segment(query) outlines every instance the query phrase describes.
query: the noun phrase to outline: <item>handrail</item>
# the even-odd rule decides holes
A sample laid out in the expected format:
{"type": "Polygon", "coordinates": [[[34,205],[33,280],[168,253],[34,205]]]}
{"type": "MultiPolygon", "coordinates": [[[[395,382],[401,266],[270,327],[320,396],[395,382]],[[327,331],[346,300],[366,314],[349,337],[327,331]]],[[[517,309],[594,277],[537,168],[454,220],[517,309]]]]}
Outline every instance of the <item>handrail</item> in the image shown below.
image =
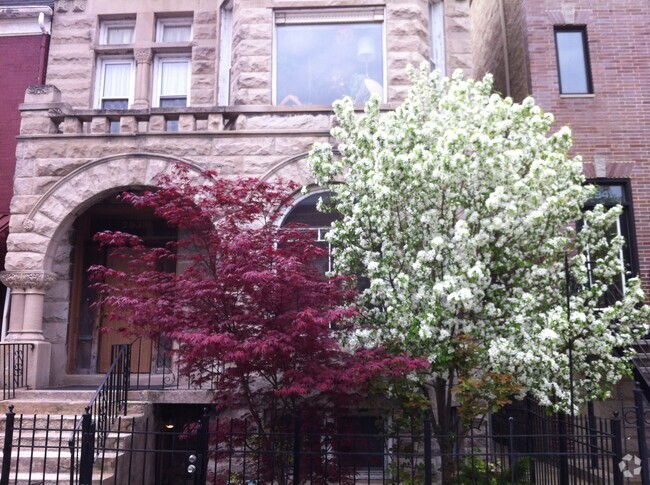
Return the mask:
{"type": "Polygon", "coordinates": [[[11,399],[15,398],[17,389],[28,387],[29,354],[28,349],[33,350],[35,347],[33,343],[11,342],[0,342],[0,352],[1,372],[0,379],[2,382],[2,400],[11,399]]]}
{"type": "Polygon", "coordinates": [[[91,457],[83,455],[93,454],[100,451],[105,446],[107,433],[120,414],[127,415],[128,394],[130,377],[131,344],[118,344],[111,347],[111,365],[104,378],[86,407],[84,415],[77,423],[68,440],[68,444],[71,454],[71,483],[74,483],[75,462],[75,449],[79,436],[79,431],[82,430],[81,437],[81,453],[80,464],[86,463],[92,463],[91,457]]]}

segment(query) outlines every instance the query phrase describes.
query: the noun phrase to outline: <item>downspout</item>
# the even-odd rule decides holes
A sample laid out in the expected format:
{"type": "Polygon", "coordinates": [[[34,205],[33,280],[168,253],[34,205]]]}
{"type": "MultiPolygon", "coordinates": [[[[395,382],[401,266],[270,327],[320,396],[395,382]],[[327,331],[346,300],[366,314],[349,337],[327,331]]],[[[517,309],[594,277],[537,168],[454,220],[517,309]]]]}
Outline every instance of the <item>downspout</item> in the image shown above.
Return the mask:
{"type": "Polygon", "coordinates": [[[4,341],[8,330],[8,325],[9,309],[11,297],[11,288],[7,287],[5,298],[1,323],[0,341],[4,341]]]}
{"type": "Polygon", "coordinates": [[[41,39],[38,73],[37,84],[41,85],[45,83],[45,78],[47,66],[47,59],[50,35],[50,33],[45,23],[45,14],[42,12],[40,12],[38,18],[38,23],[42,34],[41,39]]]}
{"type": "Polygon", "coordinates": [[[501,27],[501,34],[503,46],[504,65],[505,77],[505,95],[509,97],[511,95],[510,82],[510,75],[508,53],[508,48],[507,41],[508,43],[507,33],[505,12],[503,0],[499,0],[499,4],[501,27]]]}

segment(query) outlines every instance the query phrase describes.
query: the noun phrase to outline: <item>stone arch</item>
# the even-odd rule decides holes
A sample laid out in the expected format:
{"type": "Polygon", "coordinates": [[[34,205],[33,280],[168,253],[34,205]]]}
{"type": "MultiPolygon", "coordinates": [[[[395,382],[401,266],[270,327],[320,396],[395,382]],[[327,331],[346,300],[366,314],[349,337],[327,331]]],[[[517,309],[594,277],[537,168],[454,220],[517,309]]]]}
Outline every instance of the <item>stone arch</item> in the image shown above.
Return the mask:
{"type": "Polygon", "coordinates": [[[287,180],[292,180],[305,186],[313,184],[313,178],[310,173],[307,158],[309,153],[305,152],[282,161],[276,164],[263,175],[260,178],[265,181],[275,178],[281,178],[287,180]]]}
{"type": "Polygon", "coordinates": [[[155,186],[155,177],[162,173],[168,173],[176,163],[187,167],[191,172],[200,173],[203,169],[194,162],[177,157],[148,153],[126,153],[95,160],[76,169],[55,183],[46,193],[41,196],[24,220],[22,226],[23,232],[10,233],[10,239],[18,240],[28,238],[33,242],[31,258],[24,258],[20,268],[11,268],[11,248],[7,263],[8,269],[51,270],[55,249],[60,238],[68,229],[77,216],[89,207],[112,193],[131,188],[155,186]],[[30,267],[26,269],[25,262],[30,267]]]}

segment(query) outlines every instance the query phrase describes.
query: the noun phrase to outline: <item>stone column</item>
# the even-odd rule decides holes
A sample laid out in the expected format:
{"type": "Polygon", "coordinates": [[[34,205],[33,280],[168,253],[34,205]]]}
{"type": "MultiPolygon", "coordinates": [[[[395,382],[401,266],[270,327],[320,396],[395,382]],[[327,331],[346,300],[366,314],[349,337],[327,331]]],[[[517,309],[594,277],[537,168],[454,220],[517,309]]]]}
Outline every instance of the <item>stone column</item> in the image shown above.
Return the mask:
{"type": "Polygon", "coordinates": [[[44,295],[54,282],[56,278],[53,273],[41,271],[6,271],[0,273],[0,280],[3,284],[11,289],[11,308],[7,341],[44,341],[43,332],[43,315],[44,295]]]}
{"type": "Polygon", "coordinates": [[[136,48],[134,51],[134,55],[136,63],[135,82],[135,93],[133,107],[135,109],[146,109],[150,107],[151,103],[151,94],[150,90],[151,84],[151,78],[152,50],[148,48],[136,48]]]}

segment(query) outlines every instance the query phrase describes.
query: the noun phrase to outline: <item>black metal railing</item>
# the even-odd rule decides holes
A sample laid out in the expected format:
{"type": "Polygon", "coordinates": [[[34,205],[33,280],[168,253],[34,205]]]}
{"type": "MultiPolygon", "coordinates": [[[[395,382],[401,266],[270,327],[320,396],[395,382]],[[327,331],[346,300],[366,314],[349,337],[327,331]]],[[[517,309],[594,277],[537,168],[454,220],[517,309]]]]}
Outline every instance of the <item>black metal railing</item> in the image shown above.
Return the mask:
{"type": "Polygon", "coordinates": [[[28,388],[28,379],[29,359],[30,351],[34,349],[34,343],[20,343],[0,342],[0,354],[1,372],[0,379],[2,383],[2,400],[12,399],[16,397],[16,390],[22,388],[28,388]]]}
{"type": "Polygon", "coordinates": [[[107,437],[118,417],[127,414],[128,394],[130,382],[131,354],[131,346],[127,344],[112,345],[111,352],[111,365],[102,382],[88,404],[81,418],[76,424],[68,440],[68,446],[70,453],[70,483],[90,484],[92,480],[92,472],[95,455],[104,449],[107,437]]]}
{"type": "Polygon", "coordinates": [[[164,337],[153,339],[138,337],[131,342],[131,390],[212,390],[216,389],[223,365],[216,361],[207,362],[204,368],[195,368],[189,369],[185,367],[178,357],[180,348],[174,346],[173,341],[164,337]]]}
{"type": "MultiPolygon", "coordinates": [[[[277,432],[263,431],[251,420],[211,416],[206,411],[198,421],[170,429],[154,419],[117,417],[111,430],[94,427],[89,411],[82,417],[48,416],[23,416],[12,412],[7,413],[0,485],[23,483],[54,483],[124,485],[151,483],[172,483],[181,485],[291,483],[452,484],[456,485],[511,484],[627,484],[626,472],[635,474],[637,465],[623,454],[620,418],[604,419],[589,415],[579,419],[538,413],[539,409],[525,404],[479,421],[463,437],[452,437],[444,452],[440,446],[443,437],[434,434],[429,417],[353,419],[346,417],[321,421],[309,415],[288,417],[277,432]],[[65,434],[67,426],[81,426],[80,448],[68,452],[65,434]]],[[[643,467],[648,466],[647,449],[640,449],[638,455],[643,467]]]]}

